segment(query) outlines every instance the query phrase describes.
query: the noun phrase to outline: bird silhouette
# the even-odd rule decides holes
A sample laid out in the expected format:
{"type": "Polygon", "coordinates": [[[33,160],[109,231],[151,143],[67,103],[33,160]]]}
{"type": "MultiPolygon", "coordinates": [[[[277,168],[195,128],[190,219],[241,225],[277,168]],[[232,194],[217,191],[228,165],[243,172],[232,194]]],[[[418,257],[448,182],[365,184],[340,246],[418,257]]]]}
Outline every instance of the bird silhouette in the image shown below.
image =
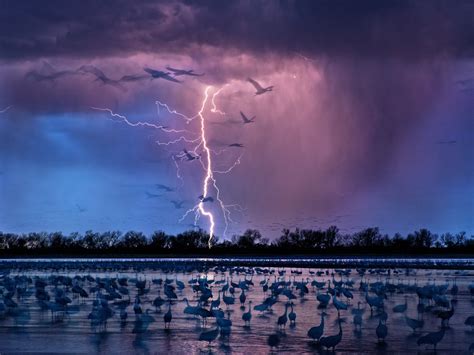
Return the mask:
{"type": "Polygon", "coordinates": [[[470,326],[471,326],[472,330],[474,330],[474,316],[470,316],[465,320],[464,324],[470,326]]]}
{"type": "Polygon", "coordinates": [[[279,317],[277,321],[277,326],[278,324],[279,328],[285,328],[288,320],[288,316],[287,316],[289,304],[285,304],[285,310],[284,314],[279,317]]]}
{"type": "Polygon", "coordinates": [[[418,346],[423,344],[432,345],[434,346],[434,350],[436,351],[437,345],[443,338],[445,334],[445,328],[442,328],[440,331],[434,332],[429,333],[420,337],[417,341],[418,346]]]}
{"type": "Polygon", "coordinates": [[[181,82],[170,75],[170,72],[166,72],[149,68],[145,67],[143,70],[149,74],[150,74],[152,79],[163,79],[177,83],[181,83],[181,82]]]}
{"type": "Polygon", "coordinates": [[[164,319],[165,329],[167,328],[169,329],[170,324],[172,320],[171,303],[170,301],[169,304],[168,309],[163,318],[164,319]]]}
{"type": "Polygon", "coordinates": [[[259,95],[272,91],[272,90],[274,86],[263,87],[255,80],[249,77],[247,80],[247,81],[253,85],[256,90],[255,95],[259,95]]]}
{"type": "Polygon", "coordinates": [[[174,191],[174,189],[166,185],[162,184],[155,184],[156,188],[160,190],[162,190],[166,192],[170,192],[174,191]]]}
{"type": "Polygon", "coordinates": [[[269,335],[267,339],[267,343],[270,347],[271,349],[276,348],[279,346],[281,340],[279,335],[275,333],[270,335],[269,335]]]}
{"type": "Polygon", "coordinates": [[[407,317],[405,317],[405,320],[407,324],[411,329],[412,327],[413,332],[416,332],[416,329],[420,329],[423,328],[424,324],[424,320],[420,320],[414,319],[407,317]]]}
{"type": "Polygon", "coordinates": [[[180,76],[184,75],[191,76],[202,76],[205,74],[203,73],[199,73],[201,74],[195,73],[193,69],[187,70],[183,69],[179,69],[168,66],[167,65],[166,69],[172,72],[174,76],[180,76]]]}
{"type": "Polygon", "coordinates": [[[255,121],[256,116],[252,116],[254,117],[249,118],[241,111],[240,110],[240,114],[244,124],[254,123],[253,122],[255,121]]]}
{"type": "Polygon", "coordinates": [[[309,329],[307,333],[308,337],[309,337],[316,341],[319,341],[324,332],[324,318],[327,314],[324,312],[323,313],[322,311],[320,324],[309,329]]]}
{"type": "Polygon", "coordinates": [[[248,304],[248,308],[249,306],[248,312],[243,313],[242,318],[242,319],[245,323],[245,325],[249,326],[252,317],[251,308],[252,301],[249,301],[248,304]]]}
{"type": "Polygon", "coordinates": [[[331,347],[333,351],[335,351],[335,347],[341,342],[343,333],[342,331],[342,327],[341,325],[342,321],[339,317],[338,319],[339,327],[339,332],[335,335],[328,336],[320,338],[319,343],[322,346],[327,349],[331,349],[331,347]]]}
{"type": "Polygon", "coordinates": [[[214,329],[202,332],[199,337],[199,341],[206,341],[210,344],[209,345],[219,336],[219,327],[217,327],[214,329]]]}
{"type": "Polygon", "coordinates": [[[386,325],[387,324],[382,323],[382,321],[380,318],[379,321],[377,328],[376,326],[376,333],[378,341],[379,343],[380,341],[384,342],[386,337],[388,333],[388,329],[386,325]]]}
{"type": "Polygon", "coordinates": [[[293,326],[296,322],[296,318],[297,316],[295,312],[294,311],[294,307],[293,309],[294,305],[293,302],[290,303],[291,311],[288,315],[288,319],[290,320],[290,324],[293,324],[293,326]]]}
{"type": "Polygon", "coordinates": [[[404,304],[400,304],[393,307],[393,309],[392,309],[394,313],[404,313],[407,309],[407,295],[405,295],[405,302],[404,304]]]}
{"type": "Polygon", "coordinates": [[[171,201],[170,201],[173,205],[176,208],[174,209],[179,209],[183,208],[183,203],[184,205],[185,201],[177,201],[173,200],[171,201]]]}

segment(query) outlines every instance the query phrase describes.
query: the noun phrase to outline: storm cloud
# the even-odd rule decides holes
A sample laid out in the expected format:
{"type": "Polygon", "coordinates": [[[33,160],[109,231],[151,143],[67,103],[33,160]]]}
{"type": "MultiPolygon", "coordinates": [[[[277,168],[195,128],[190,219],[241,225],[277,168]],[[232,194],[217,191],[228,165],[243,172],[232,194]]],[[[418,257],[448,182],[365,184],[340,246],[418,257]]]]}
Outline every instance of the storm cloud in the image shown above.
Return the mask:
{"type": "MultiPolygon", "coordinates": [[[[267,231],[270,223],[316,227],[332,223],[334,216],[347,215],[337,223],[347,229],[376,224],[389,233],[427,226],[439,232],[456,229],[472,231],[473,193],[473,106],[469,83],[458,83],[473,76],[474,8],[472,2],[422,1],[181,1],[137,1],[15,1],[0,1],[0,109],[12,104],[12,108],[0,116],[0,159],[5,203],[0,208],[0,227],[21,232],[37,228],[65,230],[135,228],[147,231],[163,227],[173,232],[182,227],[162,224],[179,216],[166,200],[159,202],[142,199],[155,179],[172,186],[178,184],[171,156],[185,145],[162,148],[154,142],[165,138],[160,131],[128,128],[90,107],[107,107],[134,120],[160,122],[182,129],[188,126],[157,110],[156,99],[191,116],[198,111],[205,86],[225,87],[217,100],[226,115],[207,113],[209,139],[220,144],[239,142],[245,145],[241,162],[230,174],[217,176],[225,200],[243,206],[246,212],[236,212],[232,233],[252,226],[267,231]],[[100,203],[85,195],[79,204],[97,207],[109,206],[110,219],[98,220],[75,216],[74,204],[79,197],[53,197],[59,211],[66,214],[68,223],[57,221],[58,212],[47,210],[32,197],[55,190],[58,178],[66,186],[78,185],[81,192],[100,185],[100,203]],[[181,84],[147,79],[109,85],[86,73],[76,73],[84,65],[100,69],[110,80],[144,75],[144,66],[162,70],[168,65],[206,73],[200,78],[185,78],[181,84]],[[255,98],[248,76],[266,85],[275,85],[274,91],[255,98]],[[239,121],[239,110],[257,118],[251,127],[231,123],[239,121]],[[33,171],[39,167],[50,179],[36,185],[33,171]],[[457,140],[452,146],[435,144],[444,140],[457,140]],[[96,173],[79,178],[89,167],[96,173]],[[13,183],[21,174],[26,184],[13,183]],[[103,182],[108,179],[116,184],[112,186],[103,182]],[[51,70],[65,74],[51,75],[51,70]]],[[[202,171],[184,165],[185,185],[177,197],[192,203],[200,193],[202,171]]],[[[216,157],[216,169],[226,169],[239,155],[235,150],[216,157]]]]}

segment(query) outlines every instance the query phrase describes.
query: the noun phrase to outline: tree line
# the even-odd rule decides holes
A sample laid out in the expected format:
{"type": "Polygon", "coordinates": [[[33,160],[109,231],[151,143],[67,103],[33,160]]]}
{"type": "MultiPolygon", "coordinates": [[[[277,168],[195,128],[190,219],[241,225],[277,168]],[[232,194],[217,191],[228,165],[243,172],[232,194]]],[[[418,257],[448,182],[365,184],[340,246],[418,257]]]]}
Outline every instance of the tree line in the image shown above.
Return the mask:
{"type": "Polygon", "coordinates": [[[83,234],[75,233],[65,235],[60,232],[48,233],[44,232],[23,234],[5,233],[0,232],[0,257],[19,256],[72,256],[155,255],[251,255],[336,254],[439,254],[448,252],[454,254],[468,254],[474,252],[474,236],[468,236],[464,231],[456,234],[446,233],[437,235],[424,228],[404,236],[398,233],[394,235],[382,234],[378,228],[368,228],[352,234],[342,233],[335,225],[325,229],[307,229],[283,230],[281,236],[271,241],[255,229],[249,229],[240,235],[235,235],[229,240],[220,240],[214,236],[212,249],[208,248],[209,234],[203,230],[193,230],[174,235],[169,235],[162,231],[155,232],[148,236],[140,232],[130,231],[123,233],[116,231],[109,231],[102,233],[88,231],[83,234]]]}

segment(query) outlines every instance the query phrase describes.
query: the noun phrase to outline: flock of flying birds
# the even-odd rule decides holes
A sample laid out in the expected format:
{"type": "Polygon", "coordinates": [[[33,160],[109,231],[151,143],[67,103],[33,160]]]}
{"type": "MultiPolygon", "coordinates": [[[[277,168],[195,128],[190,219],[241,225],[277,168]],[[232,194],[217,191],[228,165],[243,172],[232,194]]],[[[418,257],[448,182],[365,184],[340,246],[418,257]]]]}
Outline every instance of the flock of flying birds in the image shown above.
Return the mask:
{"type": "MultiPolygon", "coordinates": [[[[53,82],[62,77],[80,75],[90,75],[94,77],[97,82],[115,87],[121,90],[126,90],[124,83],[136,82],[146,80],[160,79],[179,84],[183,82],[177,78],[188,76],[193,77],[200,77],[205,75],[205,73],[198,73],[191,69],[182,69],[169,66],[165,66],[166,70],[159,70],[147,67],[142,68],[145,73],[124,75],[117,79],[113,79],[108,76],[100,69],[93,65],[83,65],[75,70],[57,70],[47,62],[43,62],[43,67],[39,70],[31,70],[26,74],[25,78],[40,81],[48,81],[53,82]]],[[[190,151],[185,148],[175,157],[183,161],[191,162],[202,158],[195,150],[190,151]]],[[[273,91],[274,86],[263,86],[257,81],[249,77],[247,80],[255,89],[255,95],[261,95],[273,91]]],[[[255,122],[256,116],[249,116],[240,110],[241,124],[246,125],[255,122]]],[[[176,190],[163,184],[158,184],[156,187],[162,192],[168,193],[176,190]]],[[[187,201],[170,200],[176,209],[181,209],[187,201]]],[[[161,198],[163,194],[146,191],[145,193],[147,198],[161,198]]],[[[200,202],[214,202],[213,196],[201,196],[197,197],[200,202]]],[[[244,144],[237,142],[226,144],[227,148],[244,148],[244,144]]],[[[76,203],[77,210],[82,213],[87,210],[76,203]]]]}

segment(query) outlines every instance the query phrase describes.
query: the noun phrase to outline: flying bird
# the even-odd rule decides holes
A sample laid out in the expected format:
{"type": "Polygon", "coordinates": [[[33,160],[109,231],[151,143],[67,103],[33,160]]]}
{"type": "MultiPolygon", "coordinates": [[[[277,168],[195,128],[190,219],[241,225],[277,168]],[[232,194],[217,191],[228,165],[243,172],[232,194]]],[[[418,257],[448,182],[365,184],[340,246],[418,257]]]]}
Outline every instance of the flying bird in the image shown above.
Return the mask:
{"type": "Polygon", "coordinates": [[[75,72],[66,70],[64,71],[60,71],[50,74],[43,74],[35,70],[33,70],[28,72],[25,76],[28,79],[33,79],[37,81],[52,81],[52,82],[59,78],[64,76],[69,75],[75,74],[75,72]]]}
{"type": "Polygon", "coordinates": [[[249,118],[241,111],[240,110],[240,114],[244,123],[244,124],[253,123],[255,120],[256,116],[250,117],[252,118],[249,118]]]}
{"type": "Polygon", "coordinates": [[[458,142],[455,140],[451,140],[447,141],[438,141],[437,144],[455,144],[458,142]]]}
{"type": "Polygon", "coordinates": [[[177,201],[174,200],[170,201],[174,206],[176,209],[180,209],[182,208],[184,203],[186,202],[184,201],[177,201]]]}
{"type": "Polygon", "coordinates": [[[251,78],[248,78],[247,81],[251,83],[255,88],[257,90],[255,94],[255,95],[259,95],[272,91],[272,90],[274,86],[269,86],[265,88],[261,86],[258,82],[251,78]]]}
{"type": "Polygon", "coordinates": [[[175,190],[174,189],[168,186],[161,184],[157,184],[155,185],[158,189],[163,190],[167,192],[171,192],[175,190]]]}
{"type": "Polygon", "coordinates": [[[145,74],[135,74],[131,75],[126,75],[121,77],[123,78],[119,79],[119,82],[133,82],[143,80],[148,78],[149,76],[145,74]]]}
{"type": "Polygon", "coordinates": [[[148,199],[149,198],[157,198],[163,196],[159,194],[154,194],[149,192],[145,192],[148,199]]]}
{"type": "Polygon", "coordinates": [[[183,149],[184,156],[183,157],[184,159],[185,157],[187,161],[192,161],[200,158],[198,157],[200,156],[194,155],[190,153],[185,149],[183,149]]]}
{"type": "Polygon", "coordinates": [[[180,83],[182,82],[174,78],[170,75],[170,72],[167,72],[156,70],[149,68],[144,68],[144,71],[150,74],[153,79],[157,79],[161,78],[166,80],[178,83],[180,83]]]}
{"type": "Polygon", "coordinates": [[[244,146],[243,144],[239,143],[234,143],[227,145],[230,147],[234,147],[243,148],[244,146]]]}
{"type": "Polygon", "coordinates": [[[199,195],[201,196],[198,196],[199,200],[204,203],[207,202],[214,202],[214,201],[213,197],[209,196],[205,197],[203,195],[199,195]]]}
{"type": "Polygon", "coordinates": [[[76,206],[79,212],[82,213],[86,211],[86,209],[82,207],[78,204],[76,204],[76,206]]]}
{"type": "Polygon", "coordinates": [[[202,76],[205,74],[203,73],[199,73],[201,74],[196,73],[195,74],[193,69],[188,70],[182,69],[178,69],[168,66],[167,65],[166,69],[172,72],[174,76],[188,75],[189,76],[202,76]]]}
{"type": "Polygon", "coordinates": [[[33,79],[37,81],[49,81],[53,82],[57,79],[69,75],[75,75],[79,72],[72,70],[63,70],[57,71],[52,65],[47,62],[43,62],[43,66],[39,71],[35,70],[30,71],[24,76],[28,79],[33,79]]]}
{"type": "Polygon", "coordinates": [[[111,79],[104,74],[106,73],[103,72],[98,68],[92,65],[83,65],[77,70],[78,72],[86,74],[90,74],[96,77],[95,81],[100,81],[105,85],[110,85],[118,88],[124,90],[123,86],[119,83],[119,81],[111,79]]]}

